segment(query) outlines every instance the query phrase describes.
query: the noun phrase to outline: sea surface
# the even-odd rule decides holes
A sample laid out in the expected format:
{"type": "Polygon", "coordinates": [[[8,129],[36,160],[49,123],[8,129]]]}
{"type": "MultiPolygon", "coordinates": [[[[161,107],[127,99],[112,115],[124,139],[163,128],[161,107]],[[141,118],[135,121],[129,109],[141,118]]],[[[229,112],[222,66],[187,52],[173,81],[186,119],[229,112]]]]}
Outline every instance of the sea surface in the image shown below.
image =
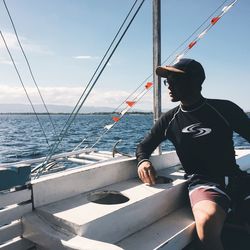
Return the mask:
{"type": "MultiPolygon", "coordinates": [[[[22,160],[31,159],[46,156],[49,151],[49,145],[53,145],[58,139],[58,136],[68,118],[68,115],[51,115],[56,130],[55,133],[47,115],[38,115],[39,119],[44,128],[47,137],[47,141],[40,127],[35,115],[0,114],[0,163],[14,162],[22,160]]],[[[153,123],[152,114],[128,114],[121,119],[109,132],[104,135],[98,144],[93,148],[100,150],[106,150],[111,151],[115,143],[119,140],[122,141],[117,145],[117,149],[121,152],[134,155],[135,151],[137,145],[149,131],[153,123]]],[[[91,147],[105,131],[104,126],[113,123],[112,114],[90,114],[86,115],[78,115],[69,129],[67,133],[60,143],[56,153],[71,151],[84,140],[80,147],[83,148],[86,146],[91,147]]],[[[235,146],[240,147],[249,147],[249,143],[236,134],[234,134],[234,138],[235,146]]],[[[173,145],[168,141],[162,144],[162,149],[168,151],[174,149],[173,145]]]]}

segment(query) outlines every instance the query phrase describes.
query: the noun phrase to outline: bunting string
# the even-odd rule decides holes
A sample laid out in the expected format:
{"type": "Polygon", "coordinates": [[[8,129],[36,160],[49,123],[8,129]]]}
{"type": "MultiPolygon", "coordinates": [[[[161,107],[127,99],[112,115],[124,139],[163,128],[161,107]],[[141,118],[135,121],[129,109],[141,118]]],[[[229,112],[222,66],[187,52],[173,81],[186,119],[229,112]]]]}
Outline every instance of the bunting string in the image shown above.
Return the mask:
{"type": "Polygon", "coordinates": [[[182,58],[199,42],[218,21],[233,7],[238,0],[235,0],[229,5],[223,7],[221,12],[220,15],[218,15],[214,17],[210,20],[210,22],[204,30],[199,34],[198,35],[194,40],[189,43],[187,47],[182,50],[170,64],[174,64],[176,63],[182,58]]]}
{"type": "MultiPolygon", "coordinates": [[[[109,124],[104,126],[103,131],[96,141],[90,148],[93,148],[103,137],[103,136],[117,124],[129,110],[130,110],[140,101],[143,96],[147,94],[149,90],[153,87],[153,83],[151,82],[147,82],[143,87],[139,88],[137,92],[131,100],[128,100],[128,98],[124,101],[120,107],[125,104],[125,106],[121,111],[117,112],[118,114],[114,116],[112,116],[113,123],[109,124]]],[[[73,150],[73,151],[77,150],[88,138],[86,136],[73,150]]],[[[118,108],[114,109],[117,110],[117,109],[118,108]]],[[[130,97],[132,96],[131,94],[130,97]]],[[[86,145],[85,148],[87,147],[86,145]]]]}
{"type": "MultiPolygon", "coordinates": [[[[146,78],[142,84],[131,94],[130,94],[128,98],[124,101],[116,108],[114,112],[115,112],[122,106],[125,105],[125,109],[124,107],[120,112],[116,112],[118,113],[118,115],[112,117],[113,123],[104,126],[103,131],[96,141],[91,147],[92,148],[102,139],[105,134],[109,131],[122,119],[125,114],[133,108],[148,91],[152,89],[153,85],[153,82],[148,82],[142,87],[143,84],[151,77],[152,77],[152,73],[150,76],[146,78]],[[131,97],[134,95],[134,98],[131,97]]],[[[223,7],[220,14],[216,16],[212,17],[213,18],[209,20],[209,24],[190,42],[188,44],[180,53],[178,53],[169,65],[175,64],[176,63],[188,53],[192,48],[196,46],[199,41],[204,38],[204,37],[213,26],[232,8],[238,0],[235,0],[230,4],[223,7]]],[[[87,139],[88,138],[84,138],[77,146],[74,150],[78,149],[87,139]]],[[[167,62],[171,57],[170,56],[163,62],[167,62]]],[[[197,32],[195,32],[189,37],[191,38],[197,32]]],[[[190,39],[186,40],[187,41],[190,39]]]]}

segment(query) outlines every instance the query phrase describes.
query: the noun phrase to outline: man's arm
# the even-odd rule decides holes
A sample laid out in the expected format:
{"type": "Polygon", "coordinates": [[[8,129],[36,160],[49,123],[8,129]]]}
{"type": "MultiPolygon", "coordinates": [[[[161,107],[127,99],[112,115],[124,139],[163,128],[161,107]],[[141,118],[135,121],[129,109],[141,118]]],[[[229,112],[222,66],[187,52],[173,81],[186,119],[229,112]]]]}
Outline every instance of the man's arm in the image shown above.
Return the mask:
{"type": "Polygon", "coordinates": [[[165,130],[167,122],[166,121],[166,116],[165,118],[164,116],[159,119],[151,130],[149,134],[145,137],[143,141],[137,146],[136,155],[138,162],[138,173],[139,177],[143,182],[148,184],[150,185],[155,184],[156,171],[155,170],[152,164],[149,159],[152,153],[156,148],[165,138],[165,130]]]}
{"type": "Polygon", "coordinates": [[[230,118],[230,125],[231,125],[233,130],[249,142],[250,142],[250,120],[243,110],[238,106],[236,104],[232,103],[232,108],[229,116],[230,118]]]}

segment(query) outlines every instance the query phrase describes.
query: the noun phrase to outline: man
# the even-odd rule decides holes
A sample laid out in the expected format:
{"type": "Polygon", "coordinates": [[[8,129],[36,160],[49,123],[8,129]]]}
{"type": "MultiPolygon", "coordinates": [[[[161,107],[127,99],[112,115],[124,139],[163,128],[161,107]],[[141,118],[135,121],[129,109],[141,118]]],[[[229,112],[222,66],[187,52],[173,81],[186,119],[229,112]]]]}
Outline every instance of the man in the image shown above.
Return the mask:
{"type": "Polygon", "coordinates": [[[158,67],[155,72],[160,76],[165,78],[168,85],[169,93],[172,102],[180,102],[180,104],[163,115],[156,123],[149,134],[145,138],[138,146],[136,153],[138,164],[138,175],[143,182],[151,185],[155,184],[156,174],[154,168],[149,159],[155,148],[164,140],[168,139],[174,144],[177,153],[189,180],[188,183],[189,195],[193,213],[195,219],[197,234],[205,249],[219,250],[223,248],[220,237],[223,225],[230,205],[231,199],[225,188],[225,177],[231,177],[238,176],[243,174],[237,165],[235,159],[235,154],[233,142],[233,130],[250,142],[250,120],[244,112],[235,104],[229,101],[224,100],[206,99],[201,94],[202,84],[205,79],[205,73],[201,64],[195,60],[189,59],[182,59],[173,66],[158,67]]]}

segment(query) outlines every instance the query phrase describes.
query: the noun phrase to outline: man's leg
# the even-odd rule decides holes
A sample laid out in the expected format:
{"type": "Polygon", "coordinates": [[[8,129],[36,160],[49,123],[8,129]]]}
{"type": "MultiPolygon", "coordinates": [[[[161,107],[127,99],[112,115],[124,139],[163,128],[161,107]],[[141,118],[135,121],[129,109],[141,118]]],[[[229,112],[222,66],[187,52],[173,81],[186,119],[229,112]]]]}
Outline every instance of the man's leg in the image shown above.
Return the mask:
{"type": "Polygon", "coordinates": [[[221,233],[224,223],[227,214],[226,213],[219,205],[212,201],[208,200],[204,200],[197,202],[192,208],[196,224],[196,228],[197,232],[199,238],[202,243],[202,246],[207,250],[223,250],[223,248],[221,240],[221,233]]]}

